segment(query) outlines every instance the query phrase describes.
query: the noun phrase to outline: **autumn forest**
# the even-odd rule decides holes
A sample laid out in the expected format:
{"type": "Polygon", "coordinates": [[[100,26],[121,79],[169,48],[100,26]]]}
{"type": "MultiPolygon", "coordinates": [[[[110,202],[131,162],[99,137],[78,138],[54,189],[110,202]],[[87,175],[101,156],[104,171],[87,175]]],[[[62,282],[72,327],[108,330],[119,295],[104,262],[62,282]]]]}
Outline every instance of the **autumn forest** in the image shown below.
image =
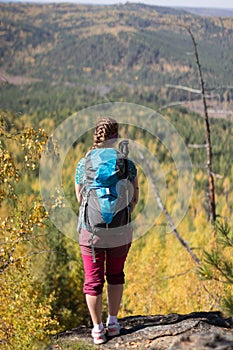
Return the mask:
{"type": "MultiPolygon", "coordinates": [[[[120,137],[131,141],[130,156],[137,163],[140,192],[138,204],[133,214],[135,222],[135,237],[126,264],[126,283],[119,316],[162,314],[218,310],[229,316],[233,314],[233,166],[232,162],[233,146],[233,89],[232,84],[233,16],[204,16],[190,13],[186,10],[134,4],[104,6],[65,4],[29,4],[0,3],[0,260],[0,349],[44,349],[61,332],[83,324],[90,325],[90,319],[82,290],[83,270],[76,231],[65,235],[52,218],[61,216],[61,226],[65,224],[65,208],[77,215],[79,209],[74,190],[74,177],[76,164],[91,147],[93,126],[100,114],[110,113],[120,120],[120,137]],[[45,155],[52,170],[62,163],[61,185],[56,187],[48,206],[44,206],[41,190],[41,159],[45,155]],[[59,139],[59,126],[68,138],[77,134],[65,154],[59,139]],[[69,133],[64,131],[67,119],[72,122],[69,133]],[[213,216],[211,201],[213,192],[215,211],[213,216]]],[[[104,300],[104,313],[108,312],[104,300]]]]}

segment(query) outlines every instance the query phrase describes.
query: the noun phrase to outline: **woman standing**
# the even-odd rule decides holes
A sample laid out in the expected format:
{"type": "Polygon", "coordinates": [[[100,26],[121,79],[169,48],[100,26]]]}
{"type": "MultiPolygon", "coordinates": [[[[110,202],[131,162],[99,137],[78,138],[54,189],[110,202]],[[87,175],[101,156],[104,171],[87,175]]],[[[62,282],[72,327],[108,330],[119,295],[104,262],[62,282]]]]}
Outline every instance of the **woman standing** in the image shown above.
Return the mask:
{"type": "MultiPolygon", "coordinates": [[[[127,205],[129,216],[128,224],[122,226],[121,219],[115,220],[115,227],[122,232],[119,236],[115,234],[115,239],[111,240],[111,244],[106,245],[97,240],[97,246],[93,246],[93,236],[88,227],[83,220],[83,215],[79,215],[79,241],[84,267],[85,278],[83,290],[86,296],[86,301],[93,324],[92,335],[95,344],[100,344],[106,342],[105,330],[102,321],[102,294],[105,277],[107,281],[108,313],[109,313],[106,324],[108,336],[115,336],[120,334],[120,326],[117,319],[123,292],[124,276],[124,266],[128,252],[130,248],[132,237],[131,214],[138,200],[138,188],[137,171],[133,162],[127,159],[127,179],[131,184],[133,189],[130,201],[127,205]]],[[[117,121],[111,118],[101,118],[96,125],[93,137],[93,145],[92,150],[107,149],[113,149],[118,137],[118,125],[117,121]]],[[[85,189],[87,182],[87,167],[85,164],[87,161],[87,156],[80,160],[76,168],[75,185],[76,196],[79,203],[81,204],[80,209],[81,211],[83,197],[82,194],[85,189]]]]}

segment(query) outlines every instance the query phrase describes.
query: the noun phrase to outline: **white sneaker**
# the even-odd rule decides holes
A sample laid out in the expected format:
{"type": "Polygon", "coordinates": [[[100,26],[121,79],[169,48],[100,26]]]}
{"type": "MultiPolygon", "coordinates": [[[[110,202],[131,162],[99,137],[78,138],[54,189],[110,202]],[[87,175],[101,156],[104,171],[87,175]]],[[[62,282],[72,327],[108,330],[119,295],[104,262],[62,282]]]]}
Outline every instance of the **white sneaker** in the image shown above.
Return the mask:
{"type": "Polygon", "coordinates": [[[113,337],[111,336],[116,336],[120,334],[120,330],[121,328],[118,322],[115,323],[106,325],[108,326],[107,327],[108,336],[113,337]]]}
{"type": "Polygon", "coordinates": [[[104,329],[99,331],[95,331],[93,328],[91,333],[94,343],[94,344],[98,345],[99,344],[105,343],[107,339],[106,339],[105,335],[105,331],[104,329]]]}

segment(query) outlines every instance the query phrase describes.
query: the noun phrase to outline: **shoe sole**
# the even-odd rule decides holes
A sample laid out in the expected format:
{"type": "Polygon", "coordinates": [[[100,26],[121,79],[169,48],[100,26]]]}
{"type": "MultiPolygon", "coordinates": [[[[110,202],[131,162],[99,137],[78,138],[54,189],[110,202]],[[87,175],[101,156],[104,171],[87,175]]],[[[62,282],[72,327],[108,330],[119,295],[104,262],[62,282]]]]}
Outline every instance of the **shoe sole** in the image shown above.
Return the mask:
{"type": "Polygon", "coordinates": [[[94,339],[94,343],[95,345],[99,345],[104,343],[108,340],[106,339],[102,339],[98,340],[94,339]]]}
{"type": "Polygon", "coordinates": [[[116,330],[112,331],[108,330],[107,333],[109,337],[117,336],[120,335],[120,330],[116,330]]]}
{"type": "Polygon", "coordinates": [[[101,334],[103,335],[98,337],[98,338],[93,336],[92,334],[92,338],[95,345],[97,345],[105,343],[107,340],[106,336],[103,334],[101,334]]]}

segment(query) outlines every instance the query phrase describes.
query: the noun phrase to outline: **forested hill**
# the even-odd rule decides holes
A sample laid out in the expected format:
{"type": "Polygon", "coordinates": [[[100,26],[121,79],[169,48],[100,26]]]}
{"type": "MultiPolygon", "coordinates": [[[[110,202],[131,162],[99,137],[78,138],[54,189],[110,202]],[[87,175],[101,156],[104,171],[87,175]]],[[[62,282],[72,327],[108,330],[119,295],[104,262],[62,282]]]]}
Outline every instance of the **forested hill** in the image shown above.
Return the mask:
{"type": "MultiPolygon", "coordinates": [[[[89,92],[93,101],[93,94],[102,97],[112,90],[115,95],[107,98],[118,99],[128,95],[143,95],[147,101],[163,98],[167,101],[177,97],[167,84],[176,84],[185,85],[195,88],[199,88],[192,43],[187,31],[177,25],[189,25],[196,38],[207,88],[228,87],[232,82],[233,23],[231,18],[205,17],[193,15],[182,9],[175,9],[137,4],[132,4],[105,6],[66,4],[36,4],[0,3],[1,19],[0,36],[1,107],[24,112],[31,112],[43,105],[45,109],[56,109],[53,103],[47,103],[48,91],[52,94],[58,104],[67,104],[66,92],[77,98],[85,91],[89,92]]],[[[232,90],[220,90],[218,92],[221,99],[224,93],[230,95],[232,90]]],[[[187,92],[180,92],[179,98],[187,99],[187,92]]],[[[69,104],[74,104],[75,98],[69,104]]]]}

